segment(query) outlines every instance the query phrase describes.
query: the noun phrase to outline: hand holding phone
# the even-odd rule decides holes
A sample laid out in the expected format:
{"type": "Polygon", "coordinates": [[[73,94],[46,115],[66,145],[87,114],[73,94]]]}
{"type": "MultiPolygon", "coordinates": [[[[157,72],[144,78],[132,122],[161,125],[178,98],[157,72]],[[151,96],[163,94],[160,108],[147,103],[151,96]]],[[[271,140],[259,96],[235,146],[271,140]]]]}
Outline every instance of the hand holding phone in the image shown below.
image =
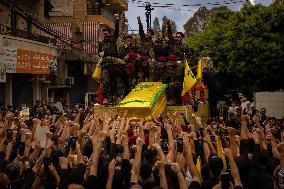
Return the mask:
{"type": "Polygon", "coordinates": [[[69,142],[70,148],[74,150],[76,149],[76,147],[77,137],[72,136],[71,138],[70,136],[69,142]]]}
{"type": "Polygon", "coordinates": [[[183,138],[178,138],[176,139],[177,147],[177,152],[181,152],[182,154],[183,150],[183,138]]]}
{"type": "Polygon", "coordinates": [[[9,141],[13,140],[13,130],[11,129],[7,129],[7,138],[9,141]]]}
{"type": "Polygon", "coordinates": [[[220,188],[225,189],[229,189],[230,187],[230,173],[229,172],[225,172],[221,174],[221,185],[222,187],[220,188]]]}

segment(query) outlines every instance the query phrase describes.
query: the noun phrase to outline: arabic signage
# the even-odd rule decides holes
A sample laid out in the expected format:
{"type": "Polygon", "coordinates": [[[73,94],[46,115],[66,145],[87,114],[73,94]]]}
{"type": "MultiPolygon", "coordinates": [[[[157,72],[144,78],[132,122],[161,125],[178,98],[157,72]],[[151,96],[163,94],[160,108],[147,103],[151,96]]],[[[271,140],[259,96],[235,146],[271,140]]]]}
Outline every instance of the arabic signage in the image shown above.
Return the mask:
{"type": "Polygon", "coordinates": [[[0,83],[5,83],[6,81],[6,72],[5,65],[0,63],[0,83]]]}
{"type": "Polygon", "coordinates": [[[5,59],[6,73],[16,73],[17,61],[17,50],[16,48],[6,47],[5,59]]]}
{"type": "Polygon", "coordinates": [[[20,49],[18,49],[17,52],[17,67],[16,72],[18,73],[22,73],[41,74],[49,74],[50,72],[49,66],[51,61],[52,61],[54,56],[51,54],[38,52],[20,49]]]}

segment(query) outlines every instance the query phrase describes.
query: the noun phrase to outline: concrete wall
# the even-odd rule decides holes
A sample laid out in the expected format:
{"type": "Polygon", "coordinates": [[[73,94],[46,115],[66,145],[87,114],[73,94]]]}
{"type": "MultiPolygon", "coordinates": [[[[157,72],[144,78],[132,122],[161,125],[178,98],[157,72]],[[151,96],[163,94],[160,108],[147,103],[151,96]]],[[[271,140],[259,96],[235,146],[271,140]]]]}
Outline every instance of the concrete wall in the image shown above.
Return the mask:
{"type": "Polygon", "coordinates": [[[59,0],[51,0],[51,2],[54,8],[53,8],[52,12],[49,13],[51,17],[52,16],[73,16],[73,1],[67,0],[63,0],[57,1],[59,0]]]}
{"type": "Polygon", "coordinates": [[[262,108],[266,108],[267,110],[267,115],[273,117],[275,117],[279,119],[284,117],[284,91],[281,91],[277,92],[256,92],[255,95],[256,107],[259,111],[262,108]]]}

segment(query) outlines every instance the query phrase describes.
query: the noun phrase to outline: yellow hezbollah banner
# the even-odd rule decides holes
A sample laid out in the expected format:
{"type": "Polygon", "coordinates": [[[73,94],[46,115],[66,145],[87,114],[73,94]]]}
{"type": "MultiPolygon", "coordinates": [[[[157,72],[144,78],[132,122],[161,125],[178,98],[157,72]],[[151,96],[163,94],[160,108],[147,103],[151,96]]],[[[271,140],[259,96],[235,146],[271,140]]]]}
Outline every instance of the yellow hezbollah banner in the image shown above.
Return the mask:
{"type": "Polygon", "coordinates": [[[186,93],[195,85],[196,81],[196,79],[191,70],[187,62],[187,58],[184,63],[184,72],[185,70],[184,77],[183,88],[181,96],[184,96],[185,94],[186,93]]]}
{"type": "Polygon", "coordinates": [[[158,117],[163,111],[166,105],[166,98],[165,89],[167,88],[167,84],[164,84],[160,82],[141,82],[116,106],[119,115],[122,115],[125,110],[128,110],[129,117],[133,120],[137,120],[141,118],[151,119],[154,117],[158,117]]]}
{"type": "Polygon", "coordinates": [[[101,79],[101,71],[102,73],[101,66],[99,65],[97,65],[94,72],[92,76],[92,78],[98,81],[101,79]]]}

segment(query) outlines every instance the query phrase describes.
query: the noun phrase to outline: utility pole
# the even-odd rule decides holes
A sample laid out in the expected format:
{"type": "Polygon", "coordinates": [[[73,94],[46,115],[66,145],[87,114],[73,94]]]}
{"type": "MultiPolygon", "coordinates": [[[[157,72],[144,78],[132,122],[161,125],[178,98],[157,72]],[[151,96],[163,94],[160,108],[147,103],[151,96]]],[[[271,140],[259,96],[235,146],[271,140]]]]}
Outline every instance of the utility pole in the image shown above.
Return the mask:
{"type": "Polygon", "coordinates": [[[151,11],[155,9],[153,8],[152,8],[150,3],[147,3],[145,6],[146,14],[145,12],[146,17],[147,29],[151,28],[151,11]]]}

